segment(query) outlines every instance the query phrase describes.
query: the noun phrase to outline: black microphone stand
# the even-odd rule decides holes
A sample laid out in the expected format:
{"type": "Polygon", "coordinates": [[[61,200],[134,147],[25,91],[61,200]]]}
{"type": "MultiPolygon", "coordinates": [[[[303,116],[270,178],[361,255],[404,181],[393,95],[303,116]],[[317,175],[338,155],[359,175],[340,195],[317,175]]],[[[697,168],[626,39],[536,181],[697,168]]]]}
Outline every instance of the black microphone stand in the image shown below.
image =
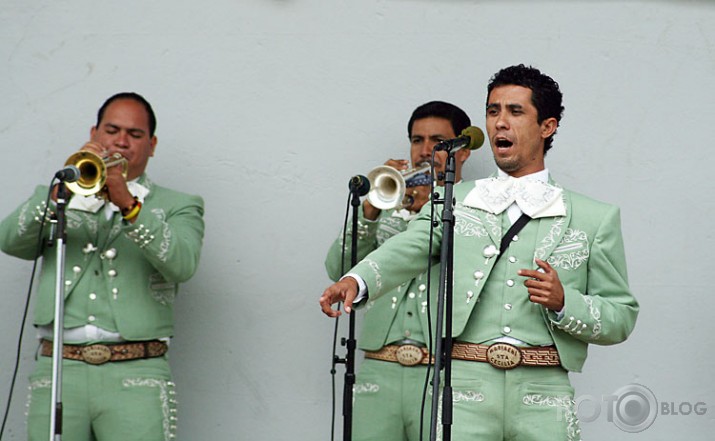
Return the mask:
{"type": "MultiPolygon", "coordinates": [[[[353,310],[348,315],[349,327],[347,339],[343,338],[340,343],[346,347],[347,352],[344,360],[336,356],[335,363],[343,363],[347,366],[344,378],[343,411],[344,424],[343,425],[343,440],[350,441],[352,437],[353,395],[353,387],[355,383],[355,351],[356,347],[355,330],[355,315],[353,310]]],[[[358,215],[360,203],[360,196],[367,194],[370,186],[369,181],[362,176],[355,176],[350,180],[349,187],[351,195],[352,219],[351,250],[351,268],[357,264],[358,215]]]]}
{"type": "Polygon", "coordinates": [[[61,400],[62,380],[63,330],[64,304],[64,279],[66,232],[66,221],[65,210],[69,193],[64,182],[60,182],[58,186],[56,209],[57,226],[56,231],[56,274],[55,297],[55,312],[53,326],[52,382],[50,420],[50,441],[61,441],[62,427],[62,404],[61,400]]]}
{"type": "Polygon", "coordinates": [[[446,150],[448,155],[445,165],[444,184],[444,199],[434,198],[434,203],[443,205],[442,220],[442,235],[440,265],[440,278],[437,302],[436,335],[436,342],[431,415],[431,422],[430,441],[436,441],[440,394],[439,394],[441,370],[444,366],[444,384],[442,398],[442,409],[443,441],[451,441],[452,409],[451,366],[452,335],[453,269],[454,205],[453,189],[456,177],[456,165],[452,146],[447,143],[442,143],[435,146],[435,151],[446,150]],[[444,322],[444,332],[442,327],[444,322]]]}

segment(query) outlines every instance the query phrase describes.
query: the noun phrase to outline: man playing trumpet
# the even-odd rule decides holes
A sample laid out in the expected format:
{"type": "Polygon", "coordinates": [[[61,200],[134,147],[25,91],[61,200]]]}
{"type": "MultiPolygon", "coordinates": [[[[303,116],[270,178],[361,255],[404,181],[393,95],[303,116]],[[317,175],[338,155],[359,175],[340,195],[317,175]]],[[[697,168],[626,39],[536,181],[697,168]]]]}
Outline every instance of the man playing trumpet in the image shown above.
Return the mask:
{"type": "MultiPolygon", "coordinates": [[[[416,441],[420,439],[420,410],[428,360],[427,341],[427,276],[426,272],[376,300],[368,302],[358,346],[366,354],[354,387],[353,439],[357,441],[405,440],[416,441]]],[[[430,185],[407,187],[405,201],[396,201],[396,208],[383,210],[376,208],[367,198],[359,211],[357,258],[361,260],[391,237],[405,230],[409,222],[430,199],[430,185]]],[[[408,135],[410,142],[410,157],[413,168],[432,160],[432,149],[441,141],[454,138],[470,125],[470,118],[459,108],[446,102],[432,101],[417,107],[408,122],[408,135]]],[[[350,251],[345,252],[346,260],[341,263],[342,235],[330,247],[325,263],[329,277],[336,282],[350,268],[350,251]]],[[[456,165],[456,181],[461,180],[462,166],[469,156],[470,149],[462,149],[455,153],[456,165]]],[[[436,152],[434,162],[435,173],[444,171],[446,152],[436,152]]],[[[409,161],[389,159],[385,164],[401,171],[409,168],[409,161]]],[[[429,435],[429,407],[428,405],[423,433],[429,435]]],[[[346,242],[350,243],[352,231],[348,231],[346,242]]]]}
{"type": "MultiPolygon", "coordinates": [[[[172,304],[180,283],[189,279],[197,269],[203,237],[203,202],[202,198],[159,187],[144,174],[149,158],[154,155],[157,139],[155,135],[156,120],[150,104],[137,93],[120,93],[109,98],[99,110],[96,126],[91,128],[91,141],[81,149],[105,158],[117,153],[126,161],[126,177],[121,166],[108,166],[102,192],[106,198],[74,194],[67,204],[64,331],[62,398],[63,408],[63,438],[74,441],[109,441],[114,440],[159,441],[175,437],[176,415],[174,388],[167,359],[168,341],[173,334],[172,304]]],[[[36,302],[34,323],[41,338],[40,356],[30,379],[31,390],[28,421],[29,440],[48,440],[50,427],[54,305],[56,261],[54,248],[43,246],[38,255],[37,237],[44,222],[44,242],[50,235],[50,213],[45,217],[47,186],[39,186],[31,197],[0,223],[0,248],[10,255],[29,260],[44,257],[36,302]]]]}

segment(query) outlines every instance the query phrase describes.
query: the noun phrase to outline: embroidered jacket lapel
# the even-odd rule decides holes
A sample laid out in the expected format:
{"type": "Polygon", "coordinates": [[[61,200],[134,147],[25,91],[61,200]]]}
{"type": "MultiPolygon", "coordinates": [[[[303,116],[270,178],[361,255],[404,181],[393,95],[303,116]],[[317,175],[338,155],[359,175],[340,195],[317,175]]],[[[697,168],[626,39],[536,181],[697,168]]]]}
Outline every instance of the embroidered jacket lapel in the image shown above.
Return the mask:
{"type": "Polygon", "coordinates": [[[541,218],[539,222],[537,241],[534,257],[545,261],[550,257],[554,250],[561,241],[570,222],[572,211],[570,196],[564,191],[562,195],[566,209],[566,216],[549,217],[541,218]]]}

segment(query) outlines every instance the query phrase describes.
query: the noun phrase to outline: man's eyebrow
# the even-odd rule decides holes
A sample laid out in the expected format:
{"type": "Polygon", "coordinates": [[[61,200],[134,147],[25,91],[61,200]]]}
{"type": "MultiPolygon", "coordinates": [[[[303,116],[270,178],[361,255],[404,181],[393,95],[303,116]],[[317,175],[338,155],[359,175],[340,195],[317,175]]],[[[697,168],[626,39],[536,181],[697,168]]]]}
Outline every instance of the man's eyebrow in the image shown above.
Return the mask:
{"type": "MultiPolygon", "coordinates": [[[[146,131],[140,128],[126,128],[125,130],[132,133],[137,134],[142,134],[146,133],[146,131]]],[[[111,123],[105,123],[104,125],[106,129],[107,128],[115,130],[120,130],[123,128],[119,126],[111,123]]]]}

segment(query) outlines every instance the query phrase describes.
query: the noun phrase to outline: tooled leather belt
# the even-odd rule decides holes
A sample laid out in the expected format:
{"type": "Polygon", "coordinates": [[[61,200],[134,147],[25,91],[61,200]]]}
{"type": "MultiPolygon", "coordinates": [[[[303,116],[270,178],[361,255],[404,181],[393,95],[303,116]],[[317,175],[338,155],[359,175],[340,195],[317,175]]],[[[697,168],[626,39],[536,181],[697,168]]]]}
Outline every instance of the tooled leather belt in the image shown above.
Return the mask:
{"type": "MultiPolygon", "coordinates": [[[[67,344],[63,345],[63,358],[80,361],[95,365],[100,365],[108,362],[152,358],[163,356],[168,350],[167,344],[158,340],[150,340],[152,341],[128,342],[105,344],[77,345],[67,344]]],[[[53,353],[53,342],[48,340],[41,340],[41,355],[51,357],[53,353]]]]}
{"type": "Polygon", "coordinates": [[[393,344],[382,347],[379,351],[365,351],[365,357],[367,358],[391,362],[397,362],[404,366],[415,366],[420,364],[425,365],[430,364],[430,359],[427,348],[413,344],[393,344]]]}
{"type": "Polygon", "coordinates": [[[505,370],[512,369],[518,366],[560,366],[560,358],[557,350],[555,346],[541,347],[519,347],[506,343],[496,343],[488,345],[460,342],[453,342],[452,358],[461,360],[483,362],[487,362],[496,368],[505,370]]]}

